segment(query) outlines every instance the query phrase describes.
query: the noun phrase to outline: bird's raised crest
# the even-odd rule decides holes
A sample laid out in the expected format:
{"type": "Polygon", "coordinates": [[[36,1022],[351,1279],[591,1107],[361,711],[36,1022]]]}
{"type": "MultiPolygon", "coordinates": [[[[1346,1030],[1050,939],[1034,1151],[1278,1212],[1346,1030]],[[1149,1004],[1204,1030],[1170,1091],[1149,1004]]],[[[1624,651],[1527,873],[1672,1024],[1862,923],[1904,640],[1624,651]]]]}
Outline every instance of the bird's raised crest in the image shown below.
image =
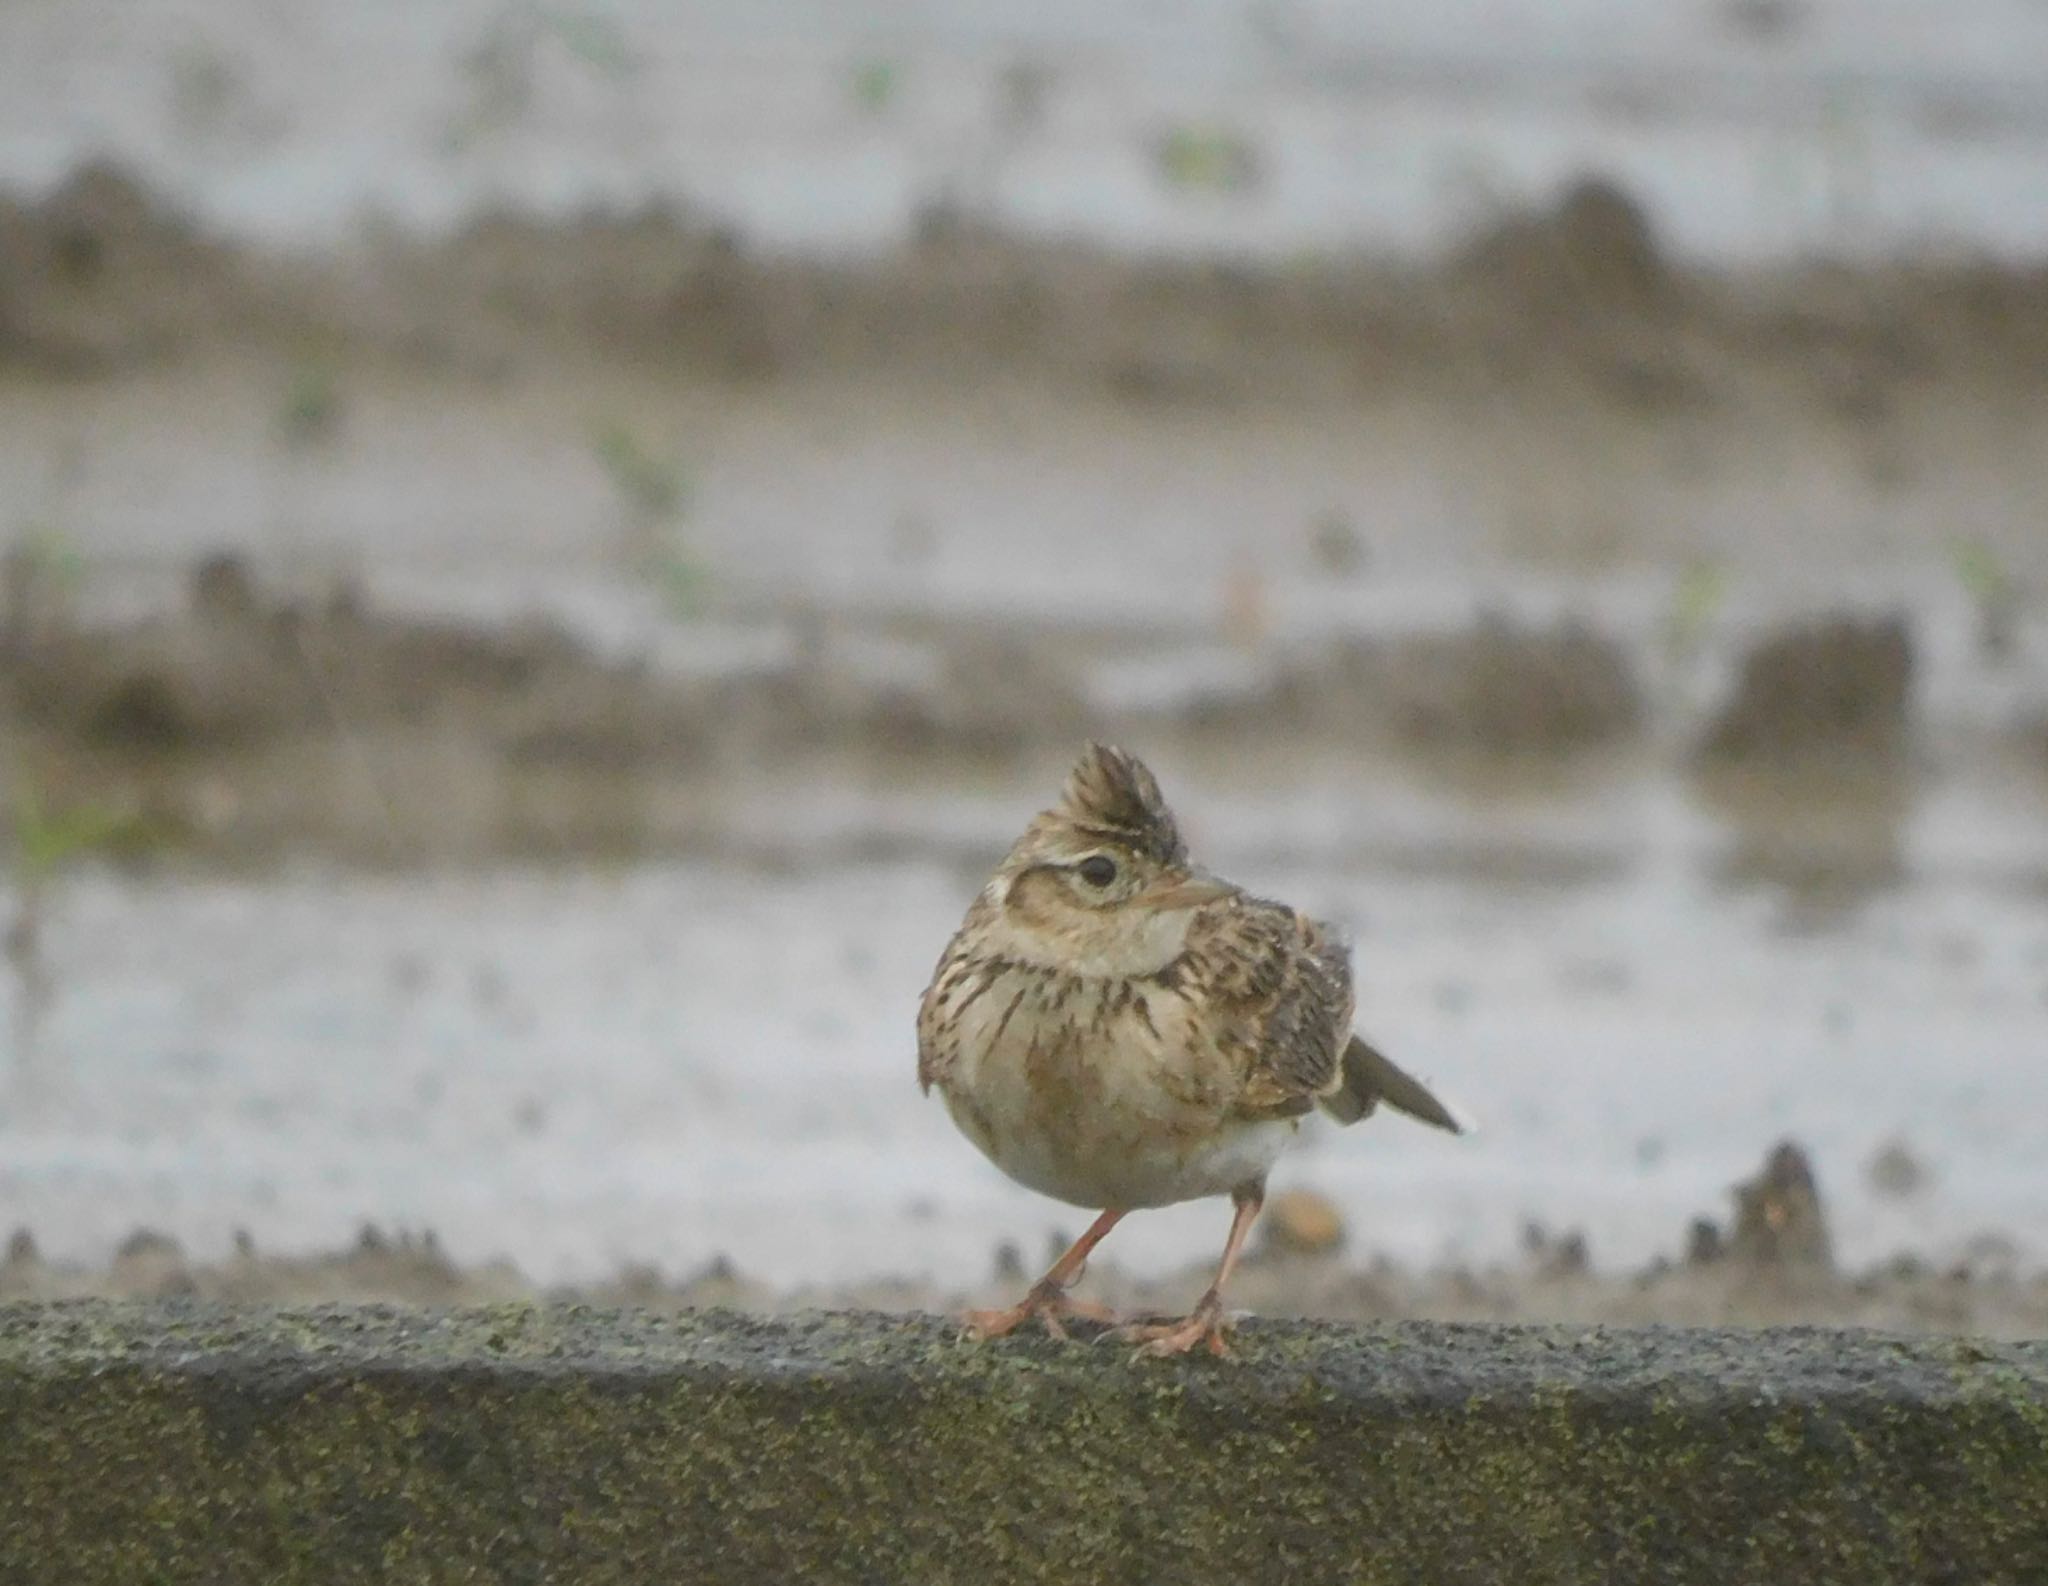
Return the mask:
{"type": "Polygon", "coordinates": [[[1080,830],[1124,845],[1166,864],[1185,864],[1186,852],[1176,823],[1151,772],[1140,760],[1120,748],[1091,742],[1073,768],[1062,791],[1058,813],[1080,830]]]}

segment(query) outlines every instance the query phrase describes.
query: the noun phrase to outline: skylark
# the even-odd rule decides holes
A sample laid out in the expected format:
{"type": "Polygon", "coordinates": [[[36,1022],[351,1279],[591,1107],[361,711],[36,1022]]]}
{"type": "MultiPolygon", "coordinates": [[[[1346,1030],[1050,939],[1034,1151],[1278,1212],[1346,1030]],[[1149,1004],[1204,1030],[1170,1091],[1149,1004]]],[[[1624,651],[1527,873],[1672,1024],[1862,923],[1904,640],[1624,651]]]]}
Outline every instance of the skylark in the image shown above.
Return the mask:
{"type": "Polygon", "coordinates": [[[969,1328],[983,1338],[1004,1335],[1034,1316],[1060,1337],[1066,1315],[1104,1316],[1067,1294],[1092,1250],[1129,1211],[1228,1193],[1236,1208],[1216,1279],[1184,1321],[1119,1329],[1154,1355],[1226,1350],[1222,1292],[1262,1204],[1267,1171],[1314,1107],[1348,1125],[1383,1103],[1453,1133],[1461,1123],[1429,1090],[1350,1031],[1354,998],[1348,948],[1335,929],[1194,868],[1154,777],[1132,754],[1096,743],[1076,763],[1057,806],[1034,818],[970,908],[925,989],[918,1022],[920,1086],[939,1090],[957,1127],[1007,1175],[1037,1191],[1101,1215],[1013,1308],[968,1313],[969,1328]]]}

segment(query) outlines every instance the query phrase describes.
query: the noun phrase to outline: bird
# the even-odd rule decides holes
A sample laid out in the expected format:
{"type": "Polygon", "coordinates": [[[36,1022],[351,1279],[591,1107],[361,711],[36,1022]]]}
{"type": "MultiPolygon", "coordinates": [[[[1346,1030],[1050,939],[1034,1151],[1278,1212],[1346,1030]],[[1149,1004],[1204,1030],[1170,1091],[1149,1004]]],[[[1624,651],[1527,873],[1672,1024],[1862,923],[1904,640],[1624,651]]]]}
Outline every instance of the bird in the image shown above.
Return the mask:
{"type": "Polygon", "coordinates": [[[1216,1278],[1185,1319],[1117,1327],[1144,1355],[1229,1354],[1223,1293],[1263,1202],[1268,1170],[1315,1109],[1349,1125],[1386,1106],[1456,1135],[1467,1127],[1453,1109],[1352,1030],[1354,999],[1349,946],[1337,927],[1253,894],[1194,865],[1153,773],[1132,753],[1100,742],[1086,745],[1053,806],[1035,815],[968,908],[922,995],[917,1022],[918,1080],[925,1094],[937,1090],[955,1126],[1002,1172],[1028,1188],[1098,1216],[1013,1307],[965,1313],[970,1336],[998,1338],[1033,1320],[1059,1338],[1071,1318],[1113,1323],[1110,1313],[1069,1294],[1092,1251],[1130,1212],[1227,1194],[1234,1211],[1216,1278]]]}

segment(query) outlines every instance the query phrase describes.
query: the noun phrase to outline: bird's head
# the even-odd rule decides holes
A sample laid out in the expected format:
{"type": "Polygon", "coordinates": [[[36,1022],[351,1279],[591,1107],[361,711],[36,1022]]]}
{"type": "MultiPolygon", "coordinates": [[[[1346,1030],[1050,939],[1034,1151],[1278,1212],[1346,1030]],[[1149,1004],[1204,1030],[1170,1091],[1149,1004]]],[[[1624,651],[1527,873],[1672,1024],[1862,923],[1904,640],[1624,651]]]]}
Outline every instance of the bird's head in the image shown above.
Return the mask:
{"type": "Polygon", "coordinates": [[[1118,748],[1091,743],[1070,773],[1057,805],[1037,815],[1004,859],[984,895],[1004,952],[1022,960],[1093,977],[1152,974],[1180,956],[1194,911],[1236,896],[1238,889],[1191,866],[1177,826],[1151,773],[1137,758],[1118,748]]]}

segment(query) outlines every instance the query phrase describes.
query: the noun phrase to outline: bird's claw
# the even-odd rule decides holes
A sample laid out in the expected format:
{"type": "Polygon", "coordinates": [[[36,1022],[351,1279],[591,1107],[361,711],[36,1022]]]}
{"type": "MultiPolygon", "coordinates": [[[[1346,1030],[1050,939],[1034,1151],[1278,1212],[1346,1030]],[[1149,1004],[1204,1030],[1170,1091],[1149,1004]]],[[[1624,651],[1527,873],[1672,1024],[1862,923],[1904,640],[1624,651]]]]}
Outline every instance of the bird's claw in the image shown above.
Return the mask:
{"type": "Polygon", "coordinates": [[[1217,1359],[1234,1359],[1225,1338],[1231,1324],[1217,1299],[1212,1295],[1204,1298],[1190,1315],[1177,1322],[1131,1324],[1117,1329],[1109,1336],[1141,1345],[1130,1357],[1133,1365],[1150,1358],[1163,1358],[1187,1354],[1201,1346],[1217,1359]]]}
{"type": "Polygon", "coordinates": [[[1051,1337],[1065,1341],[1071,1337],[1062,1319],[1078,1319],[1107,1325],[1115,1321],[1114,1313],[1098,1302],[1076,1299],[1058,1287],[1036,1286],[1016,1305],[1009,1308],[965,1311],[960,1318],[965,1336],[979,1340],[1006,1336],[1028,1321],[1036,1319],[1051,1337]]]}

